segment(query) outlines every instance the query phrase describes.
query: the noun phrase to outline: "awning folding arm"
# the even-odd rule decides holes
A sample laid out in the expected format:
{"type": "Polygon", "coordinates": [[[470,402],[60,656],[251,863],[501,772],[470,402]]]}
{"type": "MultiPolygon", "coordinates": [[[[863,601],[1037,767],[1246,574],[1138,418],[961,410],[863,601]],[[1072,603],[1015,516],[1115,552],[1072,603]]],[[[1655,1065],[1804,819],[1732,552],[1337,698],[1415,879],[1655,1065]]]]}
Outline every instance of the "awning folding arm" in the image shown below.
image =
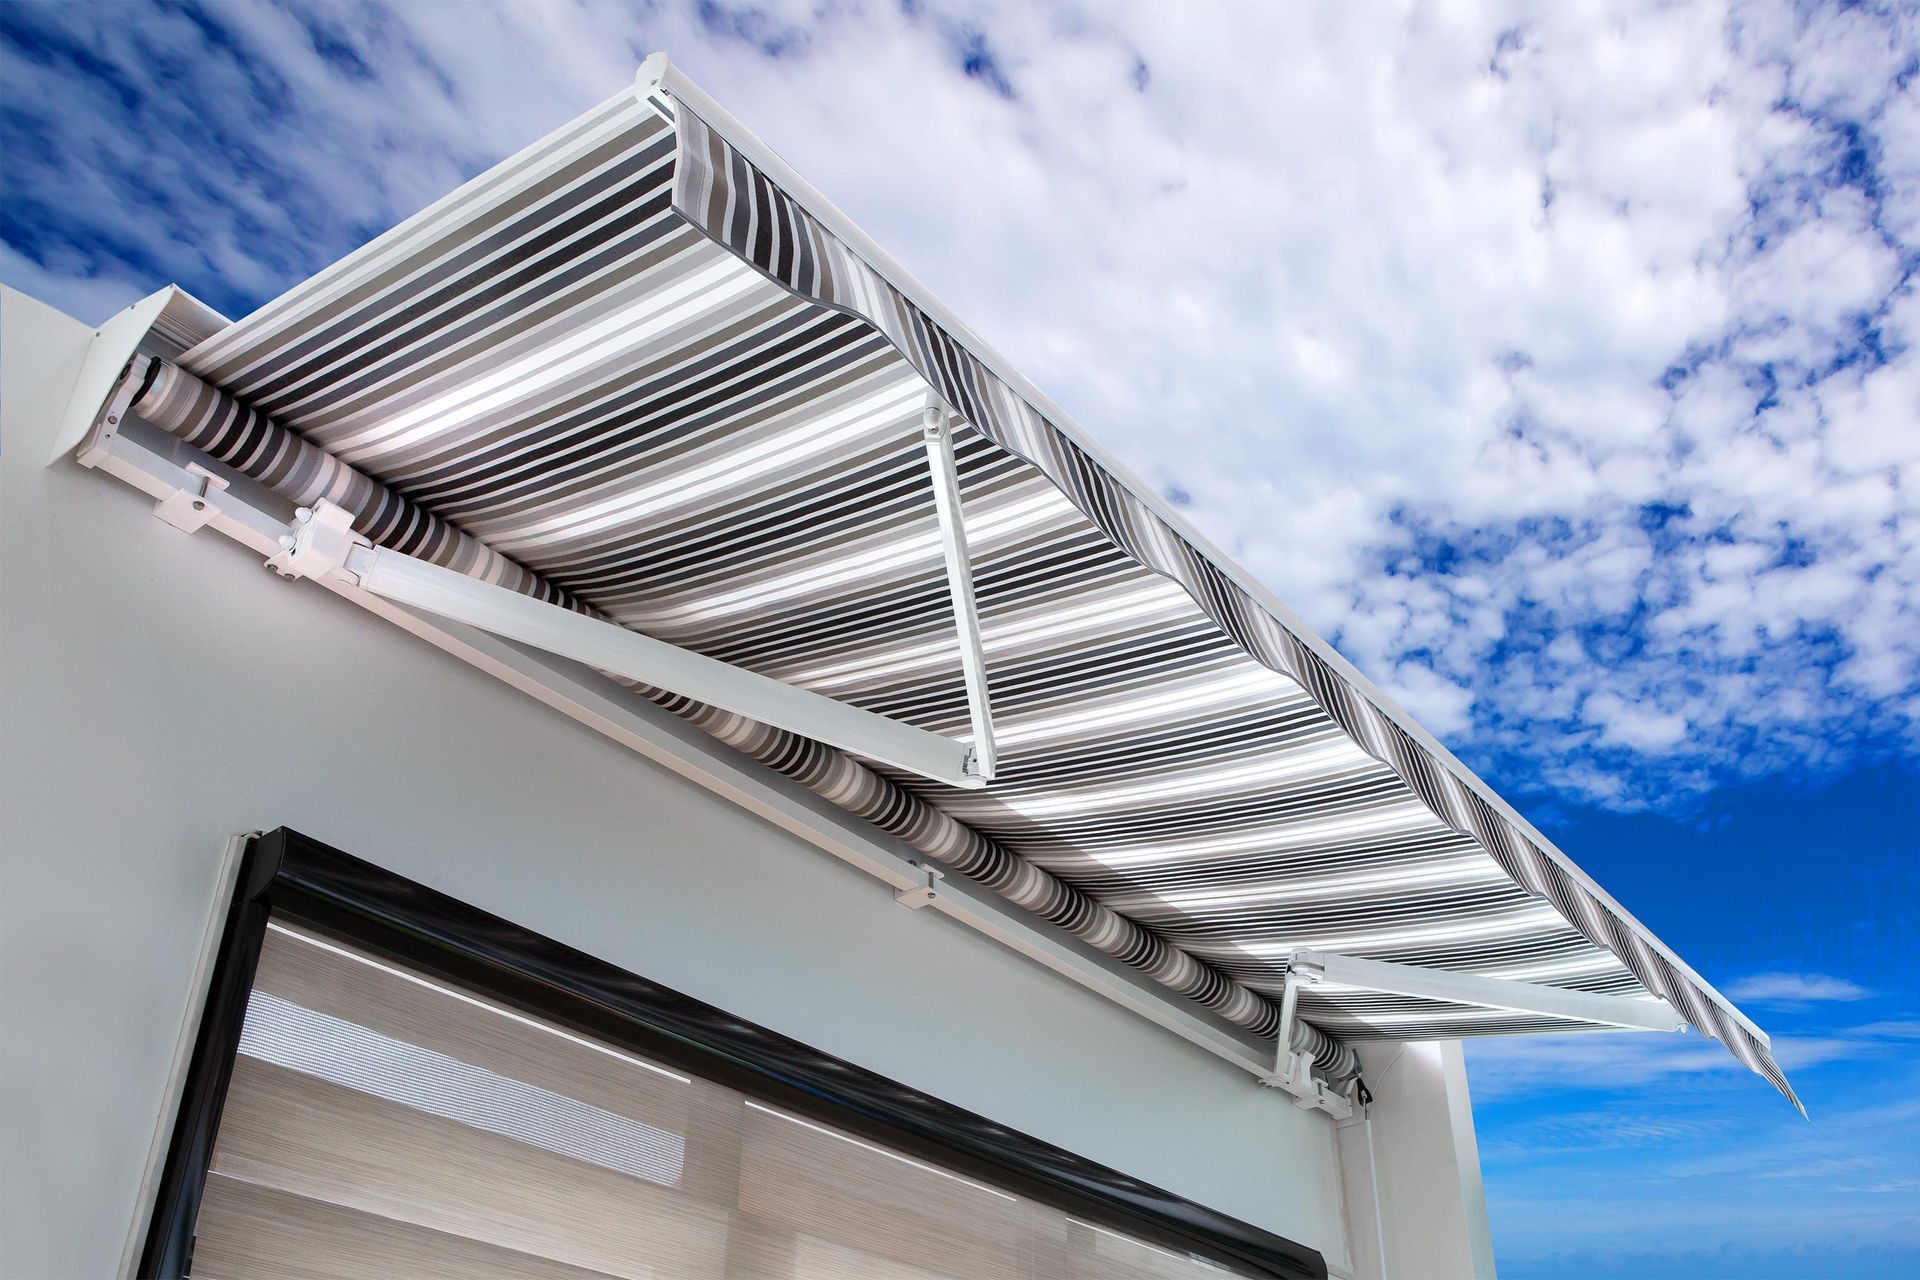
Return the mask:
{"type": "Polygon", "coordinates": [[[1662,1001],[1580,991],[1534,983],[1363,959],[1301,948],[1292,954],[1288,978],[1290,996],[1296,976],[1303,983],[1332,985],[1635,1030],[1679,1031],[1687,1024],[1672,1006],[1662,1001]]]}
{"type": "Polygon", "coordinates": [[[923,411],[923,436],[928,455],[947,578],[959,642],[961,663],[968,701],[976,771],[985,779],[993,779],[998,765],[978,613],[952,441],[951,414],[937,396],[930,395],[923,411]]]}
{"type": "MultiPolygon", "coordinates": [[[[570,717],[615,744],[662,765],[885,884],[905,906],[931,911],[1027,958],[1258,1080],[1268,1073],[1271,1054],[1256,1036],[1215,1017],[1130,965],[1095,950],[984,884],[946,876],[904,845],[791,779],[780,777],[667,711],[630,696],[589,670],[530,645],[510,642],[474,626],[431,617],[357,589],[347,576],[320,567],[326,587],[389,623],[570,717]]],[[[53,455],[112,477],[169,510],[200,501],[206,528],[263,558],[278,560],[300,541],[280,499],[257,486],[205,484],[196,464],[182,461],[172,442],[119,433],[141,378],[124,378],[126,362],[151,319],[135,308],[110,372],[91,379],[73,416],[79,423],[53,455]]],[[[95,346],[114,336],[114,320],[95,346]]]]}
{"type": "Polygon", "coordinates": [[[1261,1082],[1290,1094],[1297,1108],[1323,1110],[1344,1121],[1369,1100],[1357,1079],[1351,1098],[1313,1075],[1311,1058],[1291,1048],[1300,989],[1321,984],[1565,1019],[1587,1024],[1637,1030],[1678,1031],[1687,1023],[1668,1003],[1358,958],[1307,949],[1293,951],[1284,983],[1274,1069],[1261,1082]]]}
{"type": "Polygon", "coordinates": [[[517,592],[369,542],[352,531],[350,512],[324,500],[297,513],[293,531],[266,564],[290,579],[334,577],[375,595],[647,685],[663,689],[957,787],[978,789],[990,781],[975,747],[517,592]]]}

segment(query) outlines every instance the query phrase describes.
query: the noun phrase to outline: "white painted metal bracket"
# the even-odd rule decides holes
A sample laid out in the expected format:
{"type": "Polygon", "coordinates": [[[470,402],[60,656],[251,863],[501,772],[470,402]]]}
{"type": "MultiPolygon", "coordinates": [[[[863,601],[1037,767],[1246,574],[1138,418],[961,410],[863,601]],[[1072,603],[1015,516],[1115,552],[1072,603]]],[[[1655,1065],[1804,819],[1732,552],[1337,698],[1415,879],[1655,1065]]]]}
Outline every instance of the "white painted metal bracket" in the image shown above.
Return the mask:
{"type": "Polygon", "coordinates": [[[267,564],[286,577],[334,578],[381,597],[491,632],[624,678],[666,690],[868,757],[954,787],[978,789],[987,782],[972,766],[974,750],[965,744],[461,573],[385,548],[377,548],[351,532],[349,515],[325,500],[297,513],[295,529],[267,564]]]}
{"type": "Polygon", "coordinates": [[[210,495],[226,489],[228,482],[198,464],[188,464],[185,471],[198,481],[193,487],[176,491],[157,501],[154,510],[155,516],[175,528],[188,533],[197,532],[213,518],[214,508],[210,495]]]}
{"type": "Polygon", "coordinates": [[[323,500],[317,506],[296,511],[293,533],[280,538],[280,552],[266,560],[266,566],[288,579],[319,578],[346,570],[350,553],[357,549],[371,549],[370,541],[352,532],[350,513],[336,504],[323,500]]]}
{"type": "Polygon", "coordinates": [[[1312,965],[1301,965],[1297,952],[1284,981],[1280,1021],[1277,1033],[1275,1060],[1272,1072],[1262,1078],[1261,1083],[1288,1093],[1297,1109],[1323,1111],[1338,1121],[1345,1121],[1355,1114],[1355,1098],[1313,1075],[1311,1056],[1293,1051],[1291,1044],[1300,987],[1319,979],[1312,965]]]}
{"type": "Polygon", "coordinates": [[[985,781],[995,777],[997,756],[976,599],[952,443],[951,414],[937,397],[930,394],[923,412],[923,436],[928,455],[951,600],[959,640],[962,669],[968,698],[973,751],[973,770],[985,781]]]}
{"type": "MultiPolygon", "coordinates": [[[[78,453],[78,462],[87,467],[97,467],[116,439],[133,401],[139,394],[151,357],[130,354],[111,382],[103,391],[88,432],[78,453]]],[[[104,336],[96,335],[93,346],[100,347],[104,336]]],[[[76,403],[86,394],[90,399],[90,393],[75,392],[76,403]]],[[[90,349],[88,363],[95,353],[90,349]]],[[[70,416],[77,412],[70,405],[70,416]]]]}
{"type": "Polygon", "coordinates": [[[920,878],[914,883],[896,890],[895,900],[911,909],[918,910],[933,905],[939,895],[940,882],[946,877],[944,871],[916,858],[910,864],[920,878]]]}
{"type": "Polygon", "coordinates": [[[155,335],[182,348],[226,325],[227,320],[175,286],[169,286],[120,311],[100,326],[84,357],[49,462],[61,461],[72,454],[83,466],[98,467],[106,457],[129,404],[139,391],[149,357],[140,353],[141,345],[155,335]]]}
{"type": "Polygon", "coordinates": [[[1666,1002],[1578,991],[1525,982],[1368,960],[1306,949],[1293,952],[1285,982],[1274,1069],[1261,1082],[1289,1093],[1297,1107],[1322,1110],[1344,1122],[1369,1100],[1356,1080],[1351,1098],[1313,1076],[1308,1056],[1291,1051],[1291,1039],[1301,987],[1323,984],[1545,1016],[1617,1028],[1674,1032],[1685,1028],[1684,1019],[1666,1002]]]}
{"type": "Polygon", "coordinates": [[[1564,1019],[1626,1029],[1672,1032],[1684,1029],[1686,1020],[1666,1002],[1579,991],[1527,982],[1376,961],[1305,949],[1293,953],[1292,968],[1307,981],[1564,1019]]]}

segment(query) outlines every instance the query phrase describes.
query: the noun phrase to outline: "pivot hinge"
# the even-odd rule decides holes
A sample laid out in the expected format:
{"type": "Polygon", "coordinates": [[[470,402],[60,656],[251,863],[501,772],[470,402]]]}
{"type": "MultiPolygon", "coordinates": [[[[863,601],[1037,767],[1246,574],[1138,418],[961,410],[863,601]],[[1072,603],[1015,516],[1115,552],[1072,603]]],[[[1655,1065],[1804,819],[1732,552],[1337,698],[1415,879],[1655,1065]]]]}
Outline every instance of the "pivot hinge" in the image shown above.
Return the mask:
{"type": "Polygon", "coordinates": [[[1298,991],[1303,986],[1318,982],[1325,974],[1317,963],[1296,955],[1289,966],[1284,985],[1280,1021],[1277,1033],[1275,1064],[1272,1073],[1261,1078],[1261,1084],[1286,1092],[1298,1109],[1324,1111],[1338,1121],[1348,1120],[1354,1113],[1354,1101],[1313,1074],[1311,1056],[1293,1050],[1292,1040],[1297,1014],[1298,991]]]}
{"type": "Polygon", "coordinates": [[[334,572],[345,573],[348,556],[357,547],[371,546],[368,540],[354,533],[351,527],[351,513],[330,501],[322,500],[310,508],[302,507],[295,514],[294,531],[280,539],[281,550],[266,561],[266,566],[287,579],[318,578],[334,572]]]}

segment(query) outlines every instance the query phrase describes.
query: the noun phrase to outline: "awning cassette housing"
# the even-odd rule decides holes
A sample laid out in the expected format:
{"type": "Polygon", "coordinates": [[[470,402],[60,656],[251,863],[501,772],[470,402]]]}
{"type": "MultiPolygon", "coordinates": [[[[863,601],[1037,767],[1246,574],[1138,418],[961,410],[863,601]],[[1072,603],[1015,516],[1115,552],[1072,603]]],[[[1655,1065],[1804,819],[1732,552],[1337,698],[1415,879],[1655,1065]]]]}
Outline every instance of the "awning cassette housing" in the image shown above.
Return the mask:
{"type": "MultiPolygon", "coordinates": [[[[1241,1026],[1273,1034],[1295,956],[1304,950],[1671,1007],[1784,1089],[1761,1033],[1294,622],[1092,450],[1070,424],[678,73],[650,60],[639,92],[623,92],[257,312],[163,363],[133,411],[301,506],[335,503],[369,544],[563,607],[907,729],[986,751],[990,788],[966,789],[822,731],[841,750],[663,687],[658,699],[957,872],[992,887],[1241,1026]]],[[[1325,982],[1296,992],[1308,1051],[1338,1075],[1352,1059],[1328,1039],[1437,1038],[1597,1025],[1581,1018],[1325,982]]]]}

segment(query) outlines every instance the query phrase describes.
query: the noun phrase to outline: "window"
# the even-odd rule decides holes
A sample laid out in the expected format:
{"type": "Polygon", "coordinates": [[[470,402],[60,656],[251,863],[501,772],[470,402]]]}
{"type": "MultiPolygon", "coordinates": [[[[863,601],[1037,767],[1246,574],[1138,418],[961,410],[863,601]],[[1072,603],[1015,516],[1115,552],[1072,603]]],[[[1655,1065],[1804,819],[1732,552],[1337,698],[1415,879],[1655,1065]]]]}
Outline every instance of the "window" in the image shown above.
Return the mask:
{"type": "Polygon", "coordinates": [[[151,1274],[316,1276],[739,1277],[760,1280],[1162,1278],[1313,1274],[1318,1256],[740,1021],[291,834],[256,840],[232,912],[144,1265],[151,1274]]]}

